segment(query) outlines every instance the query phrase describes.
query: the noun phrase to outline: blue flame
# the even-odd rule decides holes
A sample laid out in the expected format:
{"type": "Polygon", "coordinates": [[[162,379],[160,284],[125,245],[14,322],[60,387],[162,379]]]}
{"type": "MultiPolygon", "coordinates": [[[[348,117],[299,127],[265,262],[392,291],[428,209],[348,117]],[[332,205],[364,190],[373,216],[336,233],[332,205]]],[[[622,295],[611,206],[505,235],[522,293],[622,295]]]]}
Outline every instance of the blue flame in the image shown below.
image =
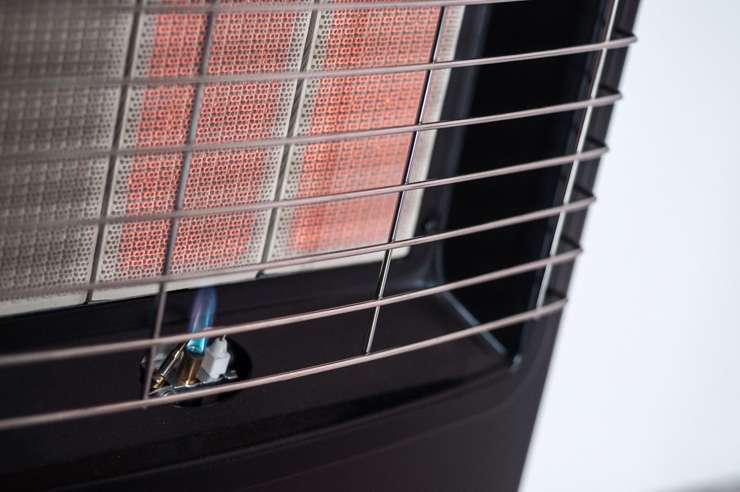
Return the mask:
{"type": "MultiPolygon", "coordinates": [[[[190,319],[189,328],[189,333],[196,333],[210,329],[213,324],[214,316],[216,309],[216,290],[212,287],[208,287],[199,289],[194,301],[190,319]]],[[[197,339],[191,339],[186,346],[187,350],[193,353],[200,354],[204,353],[206,346],[207,338],[199,338],[197,339]]]]}

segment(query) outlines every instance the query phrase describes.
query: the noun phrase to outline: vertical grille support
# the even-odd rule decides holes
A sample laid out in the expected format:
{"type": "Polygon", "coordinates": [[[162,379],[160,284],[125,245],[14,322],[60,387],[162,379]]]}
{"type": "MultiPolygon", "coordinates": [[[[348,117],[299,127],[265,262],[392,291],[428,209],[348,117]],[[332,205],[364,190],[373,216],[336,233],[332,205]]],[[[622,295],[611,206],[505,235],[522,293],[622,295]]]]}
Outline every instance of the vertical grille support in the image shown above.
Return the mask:
{"type": "MultiPolygon", "coordinates": [[[[318,9],[310,12],[309,24],[303,49],[302,58],[300,66],[299,73],[307,72],[308,68],[311,46],[314,41],[316,26],[319,14],[318,9]]],[[[297,80],[293,103],[291,107],[291,116],[286,135],[288,137],[293,137],[297,135],[297,123],[301,98],[302,99],[306,80],[297,80]]],[[[280,208],[275,208],[270,211],[270,216],[263,248],[261,261],[266,263],[269,259],[271,249],[272,250],[274,239],[274,231],[277,225],[279,212],[280,208]]],[[[278,178],[273,200],[278,201],[282,195],[286,173],[288,168],[292,145],[286,145],[283,149],[283,153],[278,174],[278,178]]],[[[314,3],[319,3],[320,0],[314,0],[314,3]]]]}
{"type": "MultiPolygon", "coordinates": [[[[130,88],[130,84],[122,84],[121,89],[118,111],[112,144],[113,152],[110,157],[101,207],[101,218],[108,218],[110,211],[110,201],[115,179],[116,165],[118,158],[114,152],[120,149],[123,129],[125,123],[126,103],[130,88]]],[[[131,77],[135,57],[136,45],[141,19],[141,14],[137,9],[133,14],[132,24],[124,70],[124,77],[131,77]]],[[[105,223],[101,223],[98,228],[91,272],[91,283],[96,280],[101,259],[103,255],[105,230],[105,223]]],[[[86,296],[86,302],[91,302],[93,295],[94,289],[88,289],[86,296]]],[[[142,5],[142,0],[137,0],[136,6],[142,5]]]]}
{"type": "MultiPolygon", "coordinates": [[[[385,250],[376,289],[376,299],[379,300],[383,298],[388,279],[393,250],[385,250]]],[[[400,227],[402,211],[406,192],[401,191],[394,211],[392,225],[387,242],[392,242],[396,240],[400,227]]],[[[404,173],[403,184],[409,184],[413,171],[413,164],[420,136],[420,132],[416,130],[409,153],[404,173]]],[[[415,123],[420,125],[429,99],[431,71],[426,71],[423,95],[415,123]]],[[[371,353],[380,313],[380,305],[373,309],[373,316],[367,339],[365,350],[366,355],[371,353]]],[[[443,7],[438,20],[431,57],[432,62],[436,61],[439,48],[441,31],[446,17],[447,9],[443,7]]]]}
{"type": "MultiPolygon", "coordinates": [[[[604,48],[597,53],[598,60],[595,68],[589,93],[589,99],[595,99],[598,95],[608,50],[604,48]]],[[[571,203],[576,180],[580,164],[580,160],[576,160],[570,167],[563,199],[563,206],[571,203]]],[[[576,152],[582,152],[586,143],[594,108],[590,105],[585,111],[584,118],[578,136],[576,152]]],[[[555,256],[559,248],[567,214],[561,212],[557,217],[556,225],[548,256],[555,256]]],[[[607,16],[603,41],[607,43],[611,40],[620,0],[612,0],[607,16]]],[[[552,274],[552,264],[545,268],[539,289],[536,304],[538,308],[544,305],[547,292],[552,274]]]]}
{"type": "MultiPolygon", "coordinates": [[[[183,153],[183,162],[177,187],[174,205],[174,211],[182,210],[184,206],[186,187],[193,154],[192,149],[183,153]]],[[[195,143],[198,125],[198,121],[204,93],[204,84],[199,82],[196,86],[186,144],[191,145],[195,143]]],[[[157,306],[155,320],[151,338],[155,340],[160,337],[167,301],[167,282],[163,281],[158,284],[157,306]]],[[[172,217],[170,223],[162,271],[163,275],[170,275],[177,236],[177,231],[179,222],[177,217],[172,217]]],[[[208,12],[205,30],[203,51],[199,71],[200,75],[206,75],[208,70],[208,64],[211,48],[215,12],[208,12]]],[[[143,400],[149,398],[151,380],[154,369],[154,359],[156,355],[156,347],[152,347],[149,352],[142,396],[143,400]]]]}

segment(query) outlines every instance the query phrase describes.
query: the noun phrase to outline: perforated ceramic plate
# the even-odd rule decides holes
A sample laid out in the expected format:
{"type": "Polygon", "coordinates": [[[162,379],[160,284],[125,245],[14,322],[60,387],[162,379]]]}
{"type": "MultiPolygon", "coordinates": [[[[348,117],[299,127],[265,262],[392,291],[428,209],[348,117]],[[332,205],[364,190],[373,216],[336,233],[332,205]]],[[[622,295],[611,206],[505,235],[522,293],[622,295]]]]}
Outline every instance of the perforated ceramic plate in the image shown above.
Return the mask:
{"type": "MultiPolygon", "coordinates": [[[[133,17],[131,12],[97,9],[67,9],[71,1],[25,0],[23,9],[0,7],[0,77],[85,76],[122,77],[133,17]]],[[[77,0],[76,4],[113,6],[118,5],[134,5],[134,0],[77,0]]]]}
{"type": "MultiPolygon", "coordinates": [[[[416,9],[371,9],[352,11],[329,11],[320,13],[308,64],[311,69],[337,69],[422,63],[431,60],[440,13],[438,8],[416,9]]],[[[426,77],[424,72],[405,73],[306,80],[297,117],[296,133],[310,135],[414,124],[418,118],[426,77]]],[[[413,135],[409,134],[291,147],[281,195],[284,199],[344,192],[400,184],[410,152],[413,135]]],[[[389,194],[360,199],[279,209],[270,252],[270,259],[283,258],[381,243],[388,239],[398,194],[389,194]]],[[[463,8],[448,11],[443,20],[436,59],[452,59],[463,13],[463,8]]],[[[413,233],[422,196],[421,192],[407,193],[396,238],[410,237],[413,233]]],[[[430,93],[425,110],[429,122],[439,117],[449,74],[435,73],[430,81],[430,93]]],[[[419,180],[426,178],[434,140],[434,135],[420,134],[412,169],[412,179],[419,180]]],[[[383,256],[379,253],[283,269],[279,271],[302,270],[378,260],[383,256]]],[[[393,252],[394,257],[403,256],[407,251],[400,249],[393,252]]]]}
{"type": "MultiPolygon", "coordinates": [[[[53,218],[57,220],[95,217],[99,215],[108,159],[92,160],[72,160],[23,163],[6,162],[0,168],[0,224],[41,222],[53,218]]],[[[30,288],[46,286],[60,286],[89,281],[97,231],[95,227],[60,229],[7,231],[0,235],[0,285],[12,288],[30,288]]],[[[84,302],[85,297],[83,293],[38,297],[27,299],[0,299],[0,315],[84,302]]]]}
{"type": "MultiPolygon", "coordinates": [[[[128,97],[122,144],[126,149],[186,144],[195,122],[192,143],[215,144],[285,136],[295,95],[296,81],[265,81],[259,82],[148,86],[132,88],[128,97]],[[198,115],[192,115],[195,99],[200,98],[198,115]]],[[[310,13],[286,13],[237,12],[214,14],[207,65],[202,58],[208,19],[206,14],[167,13],[143,16],[136,49],[135,72],[150,77],[196,75],[205,67],[209,75],[299,69],[310,13]]],[[[197,152],[190,158],[180,153],[141,155],[118,159],[110,213],[128,215],[173,211],[184,157],[191,160],[183,205],[185,209],[217,208],[274,199],[283,152],[281,146],[233,151],[197,152]]],[[[261,211],[188,218],[179,221],[171,270],[173,274],[236,267],[261,261],[271,211],[261,211]]],[[[145,278],[161,274],[170,225],[168,221],[152,221],[106,226],[103,256],[98,276],[99,280],[145,278]]],[[[94,298],[103,298],[146,294],[155,291],[155,285],[139,288],[97,292],[94,298]]],[[[172,283],[172,288],[251,278],[254,272],[233,276],[172,283]]]]}

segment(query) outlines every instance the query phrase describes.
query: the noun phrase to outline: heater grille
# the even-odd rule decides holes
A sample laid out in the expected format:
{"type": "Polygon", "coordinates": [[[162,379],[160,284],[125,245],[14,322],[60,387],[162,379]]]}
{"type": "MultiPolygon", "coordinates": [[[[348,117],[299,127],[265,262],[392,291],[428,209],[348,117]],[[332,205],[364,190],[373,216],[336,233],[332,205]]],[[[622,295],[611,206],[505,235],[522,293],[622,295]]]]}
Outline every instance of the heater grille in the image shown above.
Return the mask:
{"type": "MultiPolygon", "coordinates": [[[[566,214],[588,208],[594,197],[579,194],[572,181],[579,163],[600,158],[607,150],[586,140],[593,108],[612,106],[621,96],[600,84],[606,52],[633,44],[635,37],[613,32],[618,1],[607,2],[596,42],[543,50],[455,60],[465,6],[506,3],[516,0],[443,0],[376,2],[169,1],[57,1],[51,9],[43,2],[4,2],[0,7],[0,248],[0,315],[158,293],[151,337],[0,354],[0,368],[156,348],[198,338],[194,335],[161,332],[169,290],[253,279],[257,276],[375,262],[380,268],[375,296],[361,301],[214,328],[208,336],[232,335],[368,310],[374,312],[364,352],[348,358],[158,398],[150,397],[148,376],[144,378],[143,398],[0,419],[0,430],[173,403],[303,377],[439,345],[558,312],[566,301],[545,299],[551,267],[572,262],[581,251],[576,247],[561,252],[560,238],[566,214]],[[548,59],[590,53],[597,60],[590,68],[588,98],[485,115],[441,120],[451,70],[548,59]],[[538,303],[529,310],[399,347],[372,349],[381,308],[535,271],[545,271],[538,303]],[[385,293],[392,259],[405,256],[411,248],[549,218],[556,222],[556,233],[548,257],[401,293],[385,293]],[[473,173],[431,178],[428,173],[439,131],[583,111],[575,152],[473,173]],[[424,193],[460,184],[570,165],[564,201],[551,206],[444,231],[415,231],[424,193]]],[[[153,373],[153,356],[145,374],[153,373]]]]}

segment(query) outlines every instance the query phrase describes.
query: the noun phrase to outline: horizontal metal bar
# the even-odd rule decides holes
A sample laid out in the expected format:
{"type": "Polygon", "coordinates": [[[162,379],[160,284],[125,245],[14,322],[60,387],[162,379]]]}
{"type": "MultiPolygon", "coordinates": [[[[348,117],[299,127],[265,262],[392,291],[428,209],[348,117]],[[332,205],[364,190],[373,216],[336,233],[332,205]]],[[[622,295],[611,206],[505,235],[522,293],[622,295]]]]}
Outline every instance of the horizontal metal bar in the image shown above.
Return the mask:
{"type": "Polygon", "coordinates": [[[0,431],[37,425],[111,414],[157,406],[168,405],[183,401],[277,383],[323,373],[408,353],[448,343],[490,331],[537,319],[560,312],[565,306],[568,300],[562,299],[538,308],[461,330],[409,344],[336,361],[251,379],[199,389],[184,393],[143,400],[131,400],[82,408],[0,419],[0,431]]]}
{"type": "Polygon", "coordinates": [[[336,70],[287,71],[217,75],[205,75],[174,77],[124,77],[110,78],[88,77],[60,77],[52,78],[0,79],[0,89],[5,88],[50,87],[56,88],[65,87],[147,86],[198,84],[239,83],[249,82],[298,80],[375,75],[424,71],[433,71],[500,64],[565,56],[607,50],[624,48],[636,42],[636,35],[603,42],[516,54],[459,60],[412,64],[368,67],[336,70]]]}
{"type": "MultiPolygon", "coordinates": [[[[127,5],[111,5],[79,4],[65,6],[65,11],[75,11],[138,12],[154,14],[166,14],[179,13],[183,14],[204,13],[275,12],[300,12],[323,11],[414,8],[435,8],[451,6],[466,6],[496,4],[521,2],[526,0],[402,0],[400,1],[356,2],[339,3],[335,2],[319,3],[277,2],[226,4],[214,2],[201,4],[127,5]]],[[[25,8],[24,0],[17,0],[13,3],[9,0],[3,0],[3,7],[7,9],[14,4],[19,11],[33,12],[33,9],[25,8]]]]}
{"type": "Polygon", "coordinates": [[[458,229],[413,238],[330,252],[284,259],[267,261],[239,267],[199,272],[162,275],[126,280],[82,283],[56,286],[50,286],[10,289],[0,289],[0,298],[30,297],[84,291],[94,289],[98,290],[149,285],[161,282],[170,282],[218,277],[228,275],[307,264],[407,247],[439,241],[497,229],[539,220],[563,213],[586,209],[596,198],[590,197],[568,204],[509,217],[458,229]]]}
{"type": "Polygon", "coordinates": [[[489,170],[443,178],[431,179],[404,184],[364,189],[360,190],[301,198],[268,201],[222,207],[172,211],[159,213],[56,220],[41,222],[25,221],[0,225],[0,231],[27,230],[37,230],[41,229],[79,227],[98,225],[131,223],[207,216],[270,209],[302,206],[388,194],[445,186],[549,168],[571,163],[576,160],[586,162],[600,158],[608,152],[608,148],[604,146],[578,153],[507,166],[489,170]]]}
{"type": "MultiPolygon", "coordinates": [[[[237,324],[225,327],[217,327],[209,330],[209,338],[261,330],[291,324],[320,319],[408,301],[485,283],[573,261],[583,252],[579,247],[568,252],[471,277],[426,288],[370,300],[295,314],[237,324]]],[[[39,350],[6,355],[0,355],[0,367],[16,366],[37,363],[63,360],[136,350],[141,350],[164,345],[176,344],[199,337],[199,334],[185,333],[176,335],[163,336],[156,339],[148,338],[58,349],[39,350]]]]}
{"type": "Polygon", "coordinates": [[[452,120],[388,127],[315,135],[304,135],[210,144],[189,144],[158,147],[109,149],[104,151],[96,150],[53,150],[0,156],[17,160],[30,159],[89,159],[116,156],[128,156],[152,154],[228,150],[238,150],[259,147],[314,144],[337,141],[444,129],[500,122],[547,115],[612,105],[622,98],[621,94],[614,93],[594,98],[498,114],[452,120]]]}

